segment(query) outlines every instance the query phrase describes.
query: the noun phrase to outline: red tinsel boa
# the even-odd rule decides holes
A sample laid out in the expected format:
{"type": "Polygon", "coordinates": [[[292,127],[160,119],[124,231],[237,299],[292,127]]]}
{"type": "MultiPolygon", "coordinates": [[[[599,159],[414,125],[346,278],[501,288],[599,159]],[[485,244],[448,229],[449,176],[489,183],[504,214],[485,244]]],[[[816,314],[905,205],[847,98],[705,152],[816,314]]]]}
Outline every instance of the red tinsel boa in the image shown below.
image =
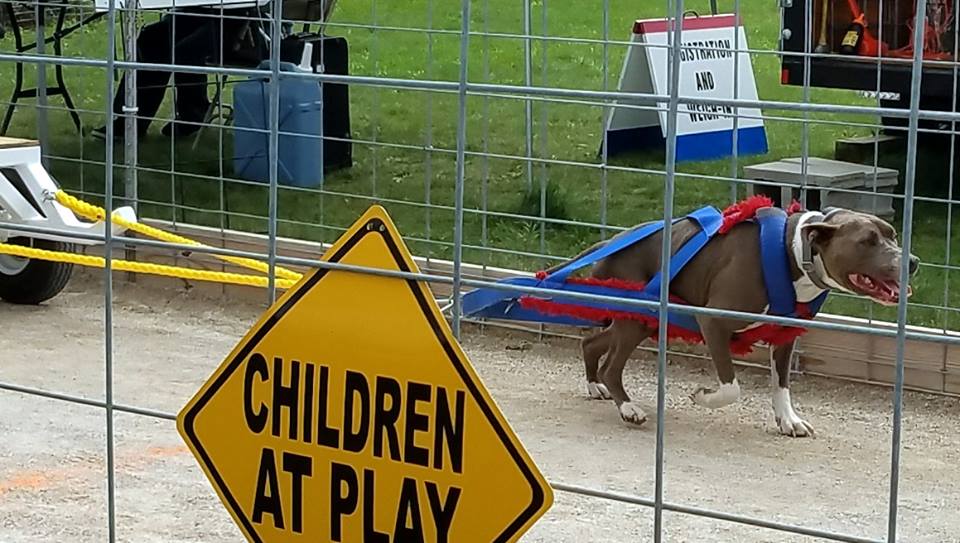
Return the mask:
{"type": "MultiPolygon", "coordinates": [[[[634,320],[656,330],[658,326],[658,319],[652,316],[632,312],[602,309],[572,304],[555,302],[530,296],[522,296],[519,301],[522,307],[548,315],[567,316],[601,322],[611,320],[634,320]]],[[[771,345],[781,345],[791,342],[806,332],[805,328],[783,326],[774,324],[763,324],[734,335],[730,347],[732,354],[741,356],[751,353],[755,344],[762,342],[771,345]]],[[[723,222],[719,230],[719,234],[725,234],[738,224],[752,219],[758,209],[773,206],[773,201],[765,196],[757,195],[730,206],[722,212],[723,222]]],[[[592,285],[625,290],[642,290],[646,284],[621,279],[567,278],[568,283],[592,285]]],[[[701,333],[668,324],[668,339],[694,343],[704,343],[701,333]]],[[[811,318],[809,308],[804,304],[797,304],[797,313],[804,318],[811,318]]],[[[788,215],[803,211],[800,203],[795,200],[786,209],[788,215]]],[[[680,304],[686,303],[681,299],[671,294],[669,301],[680,304]]],[[[541,271],[535,276],[540,279],[546,278],[547,274],[541,271]]],[[[657,340],[656,332],[651,339],[657,340]]]]}

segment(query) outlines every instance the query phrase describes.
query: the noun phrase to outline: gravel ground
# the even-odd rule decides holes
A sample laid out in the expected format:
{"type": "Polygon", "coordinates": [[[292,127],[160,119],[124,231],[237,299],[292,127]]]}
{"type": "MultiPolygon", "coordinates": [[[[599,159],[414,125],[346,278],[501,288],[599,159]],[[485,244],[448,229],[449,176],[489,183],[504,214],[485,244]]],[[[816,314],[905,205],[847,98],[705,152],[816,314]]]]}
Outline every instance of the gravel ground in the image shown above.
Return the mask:
{"type": "MultiPolygon", "coordinates": [[[[890,390],[809,377],[798,378],[793,389],[796,407],[817,429],[817,439],[790,439],[774,432],[767,376],[757,371],[740,370],[744,398],[736,405],[715,412],[692,405],[686,395],[713,380],[706,363],[677,360],[670,362],[666,425],[666,497],[668,501],[878,539],[885,537],[891,431],[890,390]]],[[[524,336],[468,329],[463,345],[492,394],[547,478],[553,481],[646,496],[653,494],[655,425],[629,429],[620,422],[612,403],[586,400],[577,348],[570,342],[534,343],[524,336]]],[[[0,542],[106,542],[106,473],[104,456],[105,416],[101,409],[0,391],[0,542]]],[[[263,307],[204,298],[181,291],[159,291],[118,284],[115,307],[115,401],[168,412],[178,411],[258,316],[263,307]]],[[[116,512],[119,542],[237,542],[243,539],[170,422],[119,413],[116,419],[116,512]]],[[[0,341],[0,377],[1,381],[95,398],[103,398],[103,296],[96,283],[81,279],[45,307],[16,307],[0,304],[0,322],[8,323],[0,341]]],[[[958,400],[906,393],[899,516],[901,541],[935,542],[960,541],[960,439],[956,435],[958,400]]],[[[651,540],[653,515],[651,509],[556,491],[555,505],[524,538],[526,542],[651,540]]],[[[780,532],[667,512],[664,519],[665,541],[786,542],[814,540],[780,532]]],[[[629,364],[625,377],[628,390],[648,413],[655,413],[655,369],[652,361],[629,364]]]]}

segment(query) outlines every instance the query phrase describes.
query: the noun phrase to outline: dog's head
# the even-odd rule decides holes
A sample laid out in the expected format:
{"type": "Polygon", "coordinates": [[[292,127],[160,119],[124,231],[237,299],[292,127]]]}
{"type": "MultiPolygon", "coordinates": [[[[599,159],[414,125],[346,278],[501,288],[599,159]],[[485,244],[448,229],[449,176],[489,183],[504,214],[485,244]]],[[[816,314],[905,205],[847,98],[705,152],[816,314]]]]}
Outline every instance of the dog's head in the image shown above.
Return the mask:
{"type": "MultiPolygon", "coordinates": [[[[801,235],[822,262],[822,270],[827,276],[824,281],[831,287],[868,297],[882,304],[895,305],[899,300],[899,278],[903,252],[896,238],[896,230],[887,222],[873,215],[841,209],[830,209],[823,221],[802,226],[801,235]]],[[[911,275],[916,274],[920,261],[915,255],[909,255],[909,271],[911,275]]]]}

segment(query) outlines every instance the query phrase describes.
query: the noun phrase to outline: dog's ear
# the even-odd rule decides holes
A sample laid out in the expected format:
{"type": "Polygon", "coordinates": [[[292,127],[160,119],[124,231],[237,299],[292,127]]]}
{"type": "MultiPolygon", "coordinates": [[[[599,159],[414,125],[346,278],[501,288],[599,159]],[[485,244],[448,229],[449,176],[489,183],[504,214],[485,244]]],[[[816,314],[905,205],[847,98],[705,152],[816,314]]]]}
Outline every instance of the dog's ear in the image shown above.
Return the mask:
{"type": "Polygon", "coordinates": [[[813,245],[821,247],[829,243],[829,242],[840,227],[836,225],[822,222],[807,224],[802,226],[801,231],[803,238],[813,245]]]}

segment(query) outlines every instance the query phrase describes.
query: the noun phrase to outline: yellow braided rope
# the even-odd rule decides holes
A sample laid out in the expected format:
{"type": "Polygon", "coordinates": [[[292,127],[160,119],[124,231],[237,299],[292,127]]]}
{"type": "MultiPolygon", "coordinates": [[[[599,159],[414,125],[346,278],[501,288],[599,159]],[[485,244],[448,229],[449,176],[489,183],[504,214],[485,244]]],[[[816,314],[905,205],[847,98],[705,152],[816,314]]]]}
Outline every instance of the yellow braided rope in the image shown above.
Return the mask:
{"type": "MultiPolygon", "coordinates": [[[[117,270],[193,280],[216,282],[248,286],[268,287],[268,278],[254,275],[204,270],[174,266],[119,260],[114,259],[111,264],[111,268],[117,270]]],[[[24,258],[44,260],[100,268],[106,268],[105,258],[97,256],[84,255],[40,249],[10,244],[0,244],[0,254],[6,254],[24,258]]],[[[293,286],[297,282],[291,279],[276,279],[277,288],[287,289],[293,286]]]]}
{"type": "MultiPolygon", "coordinates": [[[[115,213],[113,217],[113,222],[125,228],[155,239],[186,245],[201,247],[209,247],[196,241],[137,222],[127,220],[115,213]]],[[[106,211],[102,208],[83,201],[59,189],[55,195],[56,201],[78,215],[93,221],[104,221],[106,217],[106,211]]],[[[263,262],[247,258],[213,254],[216,258],[263,273],[269,273],[269,265],[263,262]]],[[[290,280],[295,283],[302,278],[302,274],[287,269],[279,266],[275,266],[276,275],[280,278],[290,280]]]]}

